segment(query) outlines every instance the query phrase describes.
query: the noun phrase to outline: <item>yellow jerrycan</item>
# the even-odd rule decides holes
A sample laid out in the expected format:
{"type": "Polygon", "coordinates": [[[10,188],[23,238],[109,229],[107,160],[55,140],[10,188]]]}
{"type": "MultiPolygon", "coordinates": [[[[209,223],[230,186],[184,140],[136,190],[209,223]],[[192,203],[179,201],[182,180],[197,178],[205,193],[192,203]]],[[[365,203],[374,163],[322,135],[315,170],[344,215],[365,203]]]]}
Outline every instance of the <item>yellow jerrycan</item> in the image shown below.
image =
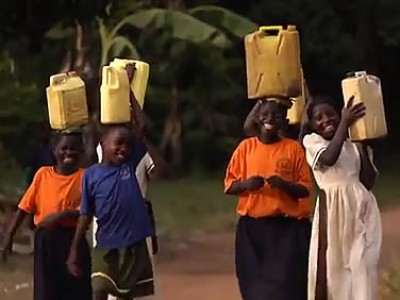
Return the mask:
{"type": "Polygon", "coordinates": [[[129,80],[125,69],[120,67],[103,66],[102,71],[102,84],[100,88],[100,122],[103,124],[119,124],[131,122],[130,93],[130,89],[129,80]]]}
{"type": "Polygon", "coordinates": [[[67,73],[63,73],[50,76],[50,83],[46,90],[48,108],[49,120],[51,128],[57,130],[64,130],[68,128],[84,126],[88,121],[88,115],[86,95],[85,84],[83,80],[78,76],[76,72],[71,72],[67,73]]]}
{"type": "Polygon", "coordinates": [[[146,91],[148,83],[150,69],[149,64],[141,61],[136,60],[122,59],[118,58],[114,58],[114,60],[109,65],[112,66],[124,67],[128,64],[134,64],[136,68],[135,74],[133,79],[131,83],[131,89],[135,96],[141,108],[143,108],[144,104],[146,91]]]}
{"type": "Polygon", "coordinates": [[[301,95],[295,98],[294,99],[292,107],[288,110],[287,115],[288,120],[290,125],[299,124],[300,124],[303,118],[306,104],[306,90],[305,83],[306,85],[303,75],[303,71],[301,70],[302,81],[301,90],[301,95]]]}
{"type": "Polygon", "coordinates": [[[297,97],[300,95],[290,95],[290,90],[301,91],[302,80],[301,75],[300,44],[299,34],[294,25],[288,25],[286,29],[281,26],[268,26],[260,27],[258,31],[248,34],[245,38],[246,68],[247,74],[248,98],[253,99],[277,96],[288,97],[297,97]]]}
{"type": "Polygon", "coordinates": [[[357,121],[350,127],[349,131],[350,139],[353,141],[359,141],[382,138],[387,136],[387,127],[380,79],[378,77],[368,74],[364,71],[360,71],[358,72],[350,73],[348,77],[342,80],[342,89],[345,105],[351,97],[354,96],[353,105],[363,101],[366,107],[366,116],[357,121]]]}

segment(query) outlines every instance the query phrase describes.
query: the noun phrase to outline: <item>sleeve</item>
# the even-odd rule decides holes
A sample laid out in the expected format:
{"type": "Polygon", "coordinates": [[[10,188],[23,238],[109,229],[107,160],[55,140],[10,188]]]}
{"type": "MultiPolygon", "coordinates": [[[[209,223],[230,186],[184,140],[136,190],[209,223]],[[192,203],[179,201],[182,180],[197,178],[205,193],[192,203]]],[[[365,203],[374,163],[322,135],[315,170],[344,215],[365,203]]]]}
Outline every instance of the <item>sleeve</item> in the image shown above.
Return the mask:
{"type": "Polygon", "coordinates": [[[82,183],[82,188],[80,212],[83,215],[94,215],[95,213],[95,200],[93,194],[91,180],[91,173],[89,169],[84,172],[82,183]]]}
{"type": "Polygon", "coordinates": [[[234,182],[242,180],[246,178],[246,151],[245,142],[241,142],[235,150],[227,167],[225,176],[224,181],[224,193],[231,187],[234,182]]]}
{"type": "Polygon", "coordinates": [[[144,157],[144,161],[146,170],[146,174],[149,175],[151,174],[155,167],[154,161],[153,160],[149,153],[147,152],[144,157]]]}
{"type": "Polygon", "coordinates": [[[96,149],[98,160],[99,164],[101,162],[102,158],[102,148],[100,144],[99,144],[96,149]]]}
{"type": "Polygon", "coordinates": [[[311,168],[314,170],[318,168],[318,162],[321,155],[327,148],[329,144],[329,142],[325,140],[320,136],[316,134],[312,134],[310,135],[306,135],[303,140],[303,145],[305,148],[306,155],[306,159],[311,168]]]}
{"type": "Polygon", "coordinates": [[[29,186],[18,205],[18,208],[28,213],[34,213],[36,209],[36,196],[39,191],[38,192],[40,182],[42,177],[42,169],[39,169],[34,176],[32,182],[29,186]]]}

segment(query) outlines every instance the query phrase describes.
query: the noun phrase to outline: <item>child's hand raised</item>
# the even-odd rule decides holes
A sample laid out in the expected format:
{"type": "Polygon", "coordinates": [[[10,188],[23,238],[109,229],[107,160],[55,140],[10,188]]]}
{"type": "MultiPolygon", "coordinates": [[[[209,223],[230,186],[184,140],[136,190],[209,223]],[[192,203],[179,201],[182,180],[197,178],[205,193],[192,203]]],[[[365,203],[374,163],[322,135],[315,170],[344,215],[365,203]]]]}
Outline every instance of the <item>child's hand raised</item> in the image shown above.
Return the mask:
{"type": "Polygon", "coordinates": [[[361,118],[365,116],[366,110],[365,104],[361,102],[362,103],[353,104],[354,102],[354,96],[352,96],[348,101],[346,105],[342,110],[342,117],[341,115],[342,120],[347,126],[351,126],[354,122],[361,118]]]}
{"type": "Polygon", "coordinates": [[[133,64],[130,64],[126,65],[125,69],[126,69],[129,81],[129,82],[133,82],[131,81],[133,80],[136,69],[135,65],[133,64]]]}

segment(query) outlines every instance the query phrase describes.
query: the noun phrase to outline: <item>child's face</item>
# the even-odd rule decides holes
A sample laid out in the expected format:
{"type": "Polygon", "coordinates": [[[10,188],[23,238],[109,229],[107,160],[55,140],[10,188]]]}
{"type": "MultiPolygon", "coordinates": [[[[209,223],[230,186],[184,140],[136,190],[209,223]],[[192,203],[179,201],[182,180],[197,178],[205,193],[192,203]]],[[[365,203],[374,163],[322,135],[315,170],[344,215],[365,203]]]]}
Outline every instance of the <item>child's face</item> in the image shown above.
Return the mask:
{"type": "Polygon", "coordinates": [[[56,146],[54,150],[54,154],[58,165],[64,168],[73,168],[78,166],[83,152],[83,146],[81,137],[77,136],[62,136],[56,146]]]}
{"type": "Polygon", "coordinates": [[[258,113],[257,120],[260,129],[261,135],[267,138],[272,138],[278,136],[279,131],[284,127],[287,122],[286,115],[287,111],[283,106],[273,101],[269,101],[262,104],[258,113]]]}
{"type": "Polygon", "coordinates": [[[114,165],[120,165],[124,163],[128,156],[131,150],[132,138],[130,131],[127,128],[121,127],[110,129],[110,130],[105,136],[102,141],[103,157],[105,162],[110,162],[114,165]]]}
{"type": "Polygon", "coordinates": [[[340,117],[336,110],[330,104],[323,103],[315,106],[313,110],[311,123],[313,128],[316,133],[320,135],[324,138],[328,140],[332,139],[338,127],[340,121],[340,117]]]}

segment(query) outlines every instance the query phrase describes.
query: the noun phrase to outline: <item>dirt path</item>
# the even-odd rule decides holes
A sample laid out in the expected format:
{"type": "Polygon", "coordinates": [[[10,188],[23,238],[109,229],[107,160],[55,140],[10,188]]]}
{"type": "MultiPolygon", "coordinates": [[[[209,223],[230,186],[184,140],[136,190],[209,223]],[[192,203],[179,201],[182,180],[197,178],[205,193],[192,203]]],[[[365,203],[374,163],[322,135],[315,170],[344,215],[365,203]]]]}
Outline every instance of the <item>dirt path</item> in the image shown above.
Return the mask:
{"type": "MultiPolygon", "coordinates": [[[[160,296],[156,299],[169,300],[219,300],[223,299],[240,300],[233,268],[234,264],[233,255],[233,234],[215,233],[201,236],[177,245],[177,250],[172,253],[166,253],[157,260],[157,288],[160,296]]],[[[29,268],[29,258],[13,258],[16,265],[24,264],[25,268],[14,271],[0,266],[0,300],[7,300],[16,299],[31,300],[31,289],[20,285],[20,290],[15,290],[16,283],[31,283],[29,268]],[[8,291],[4,292],[5,287],[8,291]]],[[[382,215],[382,219],[384,235],[384,240],[382,257],[383,265],[400,263],[394,255],[400,251],[400,207],[385,211],[382,215]]]]}

